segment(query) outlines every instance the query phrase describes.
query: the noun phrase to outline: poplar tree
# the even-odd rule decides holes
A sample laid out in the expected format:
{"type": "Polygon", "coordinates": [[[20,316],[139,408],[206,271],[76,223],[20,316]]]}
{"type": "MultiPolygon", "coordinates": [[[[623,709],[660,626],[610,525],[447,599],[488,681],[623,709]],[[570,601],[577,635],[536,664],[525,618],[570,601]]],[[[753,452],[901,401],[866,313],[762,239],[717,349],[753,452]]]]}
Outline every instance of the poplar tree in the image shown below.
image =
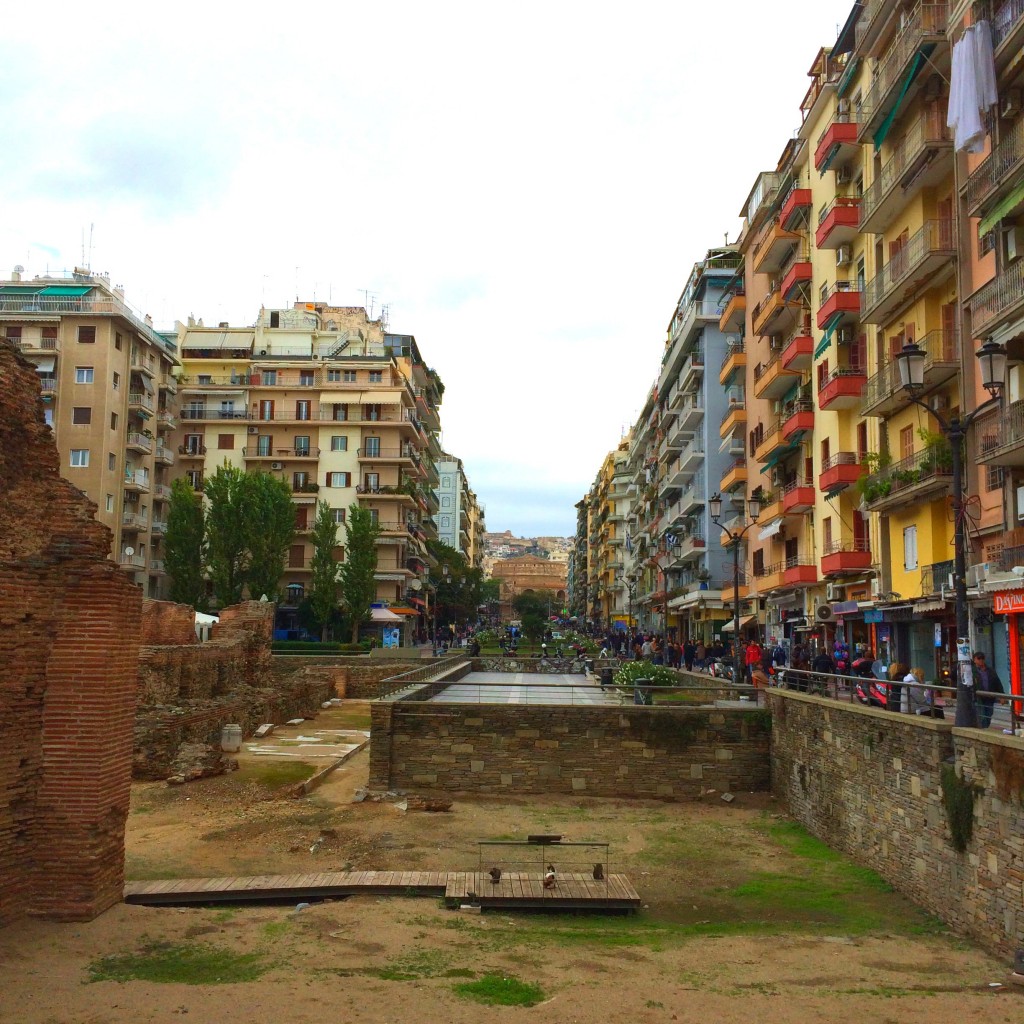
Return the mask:
{"type": "Polygon", "coordinates": [[[345,559],[340,568],[342,600],[352,626],[352,643],[358,642],[360,626],[369,616],[372,603],[376,595],[376,583],[374,576],[377,565],[376,539],[380,531],[379,525],[372,519],[369,511],[354,503],[349,507],[347,515],[347,534],[345,559]]]}

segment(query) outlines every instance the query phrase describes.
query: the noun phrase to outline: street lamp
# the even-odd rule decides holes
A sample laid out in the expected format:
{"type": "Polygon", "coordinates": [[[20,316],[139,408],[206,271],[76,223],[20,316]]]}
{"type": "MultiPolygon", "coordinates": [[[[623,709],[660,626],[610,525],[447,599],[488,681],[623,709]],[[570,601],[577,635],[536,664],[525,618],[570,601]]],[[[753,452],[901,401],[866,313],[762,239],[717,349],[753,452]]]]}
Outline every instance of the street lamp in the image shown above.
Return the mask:
{"type": "Polygon", "coordinates": [[[726,533],[729,539],[724,546],[733,548],[733,575],[734,609],[733,644],[734,652],[733,679],[735,687],[742,684],[741,651],[740,647],[739,554],[741,541],[745,534],[756,524],[761,512],[761,499],[756,494],[747,500],[747,506],[750,522],[738,530],[731,529],[721,524],[722,500],[721,495],[717,493],[710,498],[708,503],[712,521],[726,533]]]}
{"type": "Polygon", "coordinates": [[[963,445],[969,426],[999,402],[1004,385],[1007,356],[1005,349],[990,339],[984,343],[976,354],[979,360],[982,385],[990,393],[990,399],[965,416],[957,415],[948,420],[917,396],[924,386],[926,352],[913,342],[908,342],[896,356],[902,386],[911,401],[923,408],[935,418],[942,434],[950,443],[952,467],[952,498],[954,521],[954,586],[957,632],[958,675],[955,723],[956,727],[977,727],[977,713],[975,704],[970,646],[966,585],[966,525],[963,512],[963,445]]]}

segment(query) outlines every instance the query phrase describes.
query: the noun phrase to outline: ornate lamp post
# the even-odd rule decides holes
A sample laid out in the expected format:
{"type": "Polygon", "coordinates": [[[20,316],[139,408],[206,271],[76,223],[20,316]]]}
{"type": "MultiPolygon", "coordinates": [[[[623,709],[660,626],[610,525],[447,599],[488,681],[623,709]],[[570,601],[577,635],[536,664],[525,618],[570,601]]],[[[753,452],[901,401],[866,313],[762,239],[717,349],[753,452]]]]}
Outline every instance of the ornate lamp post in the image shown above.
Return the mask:
{"type": "Polygon", "coordinates": [[[721,528],[728,537],[728,541],[722,545],[733,549],[734,616],[733,639],[734,658],[733,675],[734,685],[739,686],[742,682],[741,650],[740,645],[739,554],[742,537],[756,524],[761,512],[761,501],[759,497],[753,496],[747,500],[748,513],[750,521],[740,529],[734,530],[724,526],[720,521],[722,509],[722,497],[717,493],[710,498],[708,503],[712,521],[721,528]]]}
{"type": "Polygon", "coordinates": [[[907,343],[896,357],[902,385],[911,402],[923,408],[936,419],[941,433],[950,443],[952,476],[952,502],[954,518],[954,586],[957,632],[958,669],[955,725],[959,727],[978,727],[974,694],[966,588],[966,558],[967,546],[966,527],[963,511],[963,445],[969,426],[999,402],[1004,385],[1007,356],[1005,349],[990,339],[976,353],[979,360],[982,384],[992,397],[972,412],[946,419],[917,396],[924,387],[924,374],[927,355],[915,342],[907,343]]]}

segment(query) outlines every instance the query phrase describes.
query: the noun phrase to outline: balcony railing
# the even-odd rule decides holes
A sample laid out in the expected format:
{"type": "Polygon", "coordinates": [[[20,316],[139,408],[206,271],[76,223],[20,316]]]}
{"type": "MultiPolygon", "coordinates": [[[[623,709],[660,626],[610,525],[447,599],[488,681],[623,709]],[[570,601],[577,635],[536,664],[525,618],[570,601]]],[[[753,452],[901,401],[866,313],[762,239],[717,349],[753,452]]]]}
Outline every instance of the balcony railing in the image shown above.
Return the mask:
{"type": "Polygon", "coordinates": [[[868,317],[880,313],[880,307],[886,306],[886,300],[900,300],[893,293],[931,264],[937,267],[956,254],[953,224],[951,220],[932,220],[926,222],[908,241],[905,247],[892,256],[881,272],[868,282],[864,292],[862,304],[862,321],[869,322],[868,317]]]}
{"type": "Polygon", "coordinates": [[[1024,260],[1020,260],[980,289],[969,300],[973,329],[973,336],[980,337],[990,333],[990,327],[1005,314],[1019,305],[1024,299],[1024,260]]]}

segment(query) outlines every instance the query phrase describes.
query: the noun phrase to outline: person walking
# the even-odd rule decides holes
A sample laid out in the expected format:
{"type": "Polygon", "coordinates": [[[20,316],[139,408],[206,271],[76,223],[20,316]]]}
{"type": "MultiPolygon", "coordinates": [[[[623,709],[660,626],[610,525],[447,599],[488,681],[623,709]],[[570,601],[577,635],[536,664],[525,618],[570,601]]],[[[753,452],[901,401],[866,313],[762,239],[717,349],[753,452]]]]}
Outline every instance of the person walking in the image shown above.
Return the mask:
{"type": "MultiPolygon", "coordinates": [[[[1002,693],[1007,692],[998,674],[986,664],[986,655],[982,652],[976,652],[973,657],[973,667],[974,689],[976,694],[980,691],[986,691],[1002,693]]],[[[989,728],[991,723],[997,698],[985,696],[976,696],[976,707],[980,728],[989,728]]]]}

